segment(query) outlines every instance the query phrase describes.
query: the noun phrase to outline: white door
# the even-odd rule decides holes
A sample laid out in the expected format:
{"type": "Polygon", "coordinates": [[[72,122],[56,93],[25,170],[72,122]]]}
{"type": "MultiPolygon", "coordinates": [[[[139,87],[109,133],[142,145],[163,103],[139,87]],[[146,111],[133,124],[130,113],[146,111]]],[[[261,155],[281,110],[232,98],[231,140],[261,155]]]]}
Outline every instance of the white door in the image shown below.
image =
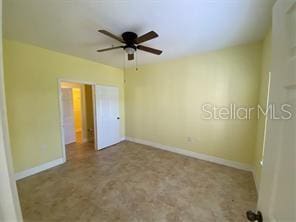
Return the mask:
{"type": "Polygon", "coordinates": [[[72,89],[70,88],[62,88],[62,97],[63,117],[63,124],[64,136],[65,144],[67,144],[75,142],[75,132],[74,119],[73,106],[73,102],[72,89]]]}
{"type": "Polygon", "coordinates": [[[266,135],[266,142],[259,195],[258,206],[258,210],[262,211],[264,222],[296,222],[296,118],[295,114],[296,102],[296,0],[278,0],[275,5],[273,11],[272,53],[272,67],[270,91],[270,104],[275,104],[278,110],[282,104],[289,103],[292,107],[294,117],[289,120],[276,120],[268,119],[266,135]]]}
{"type": "Polygon", "coordinates": [[[95,94],[96,100],[96,122],[97,128],[96,132],[97,136],[96,135],[97,141],[97,149],[101,149],[112,145],[117,143],[121,141],[120,130],[119,102],[119,90],[117,87],[105,86],[101,86],[97,85],[95,94]]]}

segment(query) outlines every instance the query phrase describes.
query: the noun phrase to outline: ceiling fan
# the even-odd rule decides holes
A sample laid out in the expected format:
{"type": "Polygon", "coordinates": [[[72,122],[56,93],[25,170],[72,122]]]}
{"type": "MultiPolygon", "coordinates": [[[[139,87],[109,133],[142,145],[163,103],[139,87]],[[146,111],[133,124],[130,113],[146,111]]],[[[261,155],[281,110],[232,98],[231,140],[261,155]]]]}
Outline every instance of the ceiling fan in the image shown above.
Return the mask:
{"type": "Polygon", "coordinates": [[[136,33],[132,32],[124,32],[121,36],[121,37],[115,35],[105,30],[99,30],[97,31],[120,42],[126,45],[112,47],[103,49],[97,50],[97,52],[101,52],[122,48],[128,55],[128,60],[133,60],[134,58],[134,54],[137,49],[154,54],[159,55],[163,52],[160,50],[145,46],[139,44],[148,41],[157,37],[159,37],[157,33],[153,31],[151,31],[143,35],[138,37],[136,33]]]}

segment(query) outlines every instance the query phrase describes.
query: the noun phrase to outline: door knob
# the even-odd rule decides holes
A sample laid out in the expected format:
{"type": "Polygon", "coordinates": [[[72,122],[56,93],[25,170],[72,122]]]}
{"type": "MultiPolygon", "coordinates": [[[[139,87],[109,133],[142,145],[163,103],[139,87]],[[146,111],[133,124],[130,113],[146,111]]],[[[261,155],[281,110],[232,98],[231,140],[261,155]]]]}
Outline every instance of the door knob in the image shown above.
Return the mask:
{"type": "Polygon", "coordinates": [[[256,213],[252,211],[247,211],[246,215],[247,215],[248,220],[253,222],[257,221],[258,222],[263,222],[263,218],[261,212],[259,211],[256,213]]]}

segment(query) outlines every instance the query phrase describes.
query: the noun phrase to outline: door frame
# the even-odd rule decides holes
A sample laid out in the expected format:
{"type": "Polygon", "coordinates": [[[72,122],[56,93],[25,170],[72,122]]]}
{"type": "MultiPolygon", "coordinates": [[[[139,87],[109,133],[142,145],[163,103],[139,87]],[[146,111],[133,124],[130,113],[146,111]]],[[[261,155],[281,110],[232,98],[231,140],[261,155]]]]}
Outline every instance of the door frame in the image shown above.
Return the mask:
{"type": "Polygon", "coordinates": [[[93,104],[94,132],[94,145],[95,143],[94,149],[97,150],[96,148],[97,144],[96,132],[97,128],[96,123],[96,117],[95,112],[96,114],[95,99],[95,89],[96,83],[92,82],[85,81],[81,80],[76,80],[64,78],[58,78],[58,92],[59,112],[59,119],[60,131],[62,150],[62,154],[63,162],[67,162],[66,147],[64,136],[63,119],[62,94],[62,90],[61,86],[62,82],[66,82],[80,84],[87,85],[91,85],[92,89],[92,100],[93,104]]]}
{"type": "MultiPolygon", "coordinates": [[[[94,82],[90,81],[78,80],[66,78],[59,78],[57,79],[58,89],[58,97],[59,115],[60,135],[61,137],[62,155],[63,160],[64,164],[67,160],[66,150],[66,146],[64,138],[63,119],[62,97],[61,83],[64,82],[75,83],[87,85],[91,85],[92,89],[92,94],[93,110],[94,130],[94,149],[99,152],[98,143],[97,132],[98,128],[97,125],[96,104],[96,86],[108,86],[120,88],[116,85],[110,84],[101,84],[94,82]]],[[[119,91],[119,97],[120,95],[120,89],[119,91]]],[[[121,129],[121,125],[120,123],[120,127],[121,129]]]]}
{"type": "MultiPolygon", "coordinates": [[[[18,194],[13,166],[12,159],[10,142],[8,125],[7,114],[7,107],[5,93],[4,73],[3,66],[3,57],[2,30],[0,30],[0,85],[0,107],[1,105],[0,114],[0,173],[0,177],[1,185],[0,194],[2,198],[0,200],[0,206],[3,210],[3,214],[1,218],[5,220],[16,221],[22,222],[23,220],[18,194]]],[[[2,24],[2,0],[0,0],[0,24],[2,24]]]]}

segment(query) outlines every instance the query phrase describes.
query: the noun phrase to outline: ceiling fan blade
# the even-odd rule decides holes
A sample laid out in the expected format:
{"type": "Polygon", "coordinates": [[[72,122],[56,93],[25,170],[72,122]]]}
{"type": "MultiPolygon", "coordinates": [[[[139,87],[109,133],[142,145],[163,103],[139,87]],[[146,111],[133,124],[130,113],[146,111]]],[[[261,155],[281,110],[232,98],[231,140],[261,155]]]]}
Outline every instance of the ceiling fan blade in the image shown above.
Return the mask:
{"type": "Polygon", "coordinates": [[[105,30],[99,30],[97,31],[105,35],[117,40],[118,41],[122,43],[125,43],[122,38],[111,33],[105,30]]]}
{"type": "Polygon", "coordinates": [[[154,54],[159,55],[163,52],[160,50],[149,47],[141,45],[139,45],[138,44],[137,49],[148,52],[154,54]]]}
{"type": "Polygon", "coordinates": [[[128,60],[134,60],[134,54],[128,54],[128,60]]]}
{"type": "Polygon", "coordinates": [[[141,43],[152,39],[158,37],[158,34],[156,32],[152,31],[149,32],[137,38],[135,41],[136,44],[140,44],[141,43]]]}
{"type": "Polygon", "coordinates": [[[113,47],[102,49],[96,51],[98,52],[102,52],[111,50],[116,49],[123,48],[123,46],[115,46],[117,47],[113,47]]]}

